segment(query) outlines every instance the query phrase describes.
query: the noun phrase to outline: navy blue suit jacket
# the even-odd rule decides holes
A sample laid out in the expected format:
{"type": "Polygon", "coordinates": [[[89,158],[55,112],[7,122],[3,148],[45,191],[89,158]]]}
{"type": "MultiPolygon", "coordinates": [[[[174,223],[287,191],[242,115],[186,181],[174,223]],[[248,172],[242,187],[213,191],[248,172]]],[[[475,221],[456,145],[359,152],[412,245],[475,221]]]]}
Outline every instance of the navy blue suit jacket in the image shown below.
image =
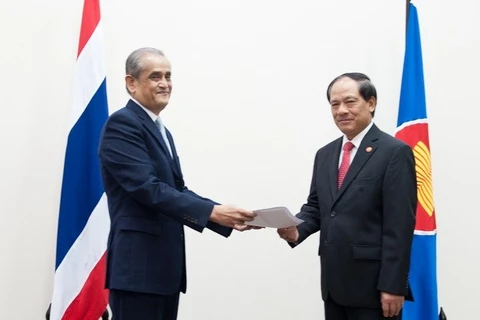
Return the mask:
{"type": "Polygon", "coordinates": [[[208,199],[200,197],[185,186],[179,160],[171,134],[166,130],[173,154],[172,159],[160,132],[148,114],[130,99],[125,107],[111,115],[104,126],[100,140],[99,151],[103,183],[108,200],[108,205],[111,223],[107,249],[107,264],[106,287],[110,289],[117,289],[137,292],[161,294],[167,295],[186,291],[186,278],[184,225],[200,232],[206,227],[226,237],[231,234],[232,229],[210,222],[209,218],[215,203],[208,199]]]}

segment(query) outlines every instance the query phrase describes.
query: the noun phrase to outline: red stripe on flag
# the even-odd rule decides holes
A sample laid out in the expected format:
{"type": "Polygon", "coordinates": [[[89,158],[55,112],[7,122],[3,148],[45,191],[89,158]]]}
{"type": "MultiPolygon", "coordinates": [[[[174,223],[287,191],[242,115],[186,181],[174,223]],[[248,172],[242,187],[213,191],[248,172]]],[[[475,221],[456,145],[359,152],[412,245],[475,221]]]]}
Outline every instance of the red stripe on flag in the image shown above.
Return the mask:
{"type": "Polygon", "coordinates": [[[106,255],[105,252],[90,274],[78,296],[74,299],[65,312],[62,318],[64,320],[98,320],[104,312],[108,304],[108,296],[109,292],[105,289],[106,265],[106,255]]]}
{"type": "Polygon", "coordinates": [[[79,56],[88,41],[96,28],[100,20],[100,13],[99,0],[85,0],[84,3],[83,11],[81,28],[79,42],[77,57],[79,56]]]}

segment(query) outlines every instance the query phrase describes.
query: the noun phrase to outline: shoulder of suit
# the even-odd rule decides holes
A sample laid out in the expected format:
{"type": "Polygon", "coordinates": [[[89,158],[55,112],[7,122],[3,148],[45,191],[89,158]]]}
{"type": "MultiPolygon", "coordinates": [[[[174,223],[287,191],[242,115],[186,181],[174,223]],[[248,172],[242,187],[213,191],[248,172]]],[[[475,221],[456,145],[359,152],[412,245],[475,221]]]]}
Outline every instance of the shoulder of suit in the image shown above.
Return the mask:
{"type": "Polygon", "coordinates": [[[116,111],[109,116],[112,117],[120,117],[125,116],[129,117],[136,116],[138,112],[139,113],[144,112],[141,108],[141,107],[131,100],[129,100],[125,106],[116,111]]]}
{"type": "Polygon", "coordinates": [[[325,145],[319,149],[318,149],[316,154],[318,155],[323,153],[327,153],[334,152],[339,143],[341,143],[343,136],[332,141],[326,145],[325,145]]]}
{"type": "Polygon", "coordinates": [[[140,119],[134,110],[127,105],[127,106],[124,107],[114,112],[108,117],[107,122],[109,125],[120,124],[128,124],[132,125],[136,127],[136,126],[140,125],[140,119]]]}
{"type": "Polygon", "coordinates": [[[108,121],[112,121],[119,120],[126,117],[131,117],[131,110],[129,110],[125,107],[122,108],[114,112],[108,117],[108,121]]]}
{"type": "Polygon", "coordinates": [[[379,130],[379,137],[381,140],[381,142],[386,143],[392,146],[393,147],[408,146],[408,144],[392,135],[389,134],[383,131],[379,130]]]}

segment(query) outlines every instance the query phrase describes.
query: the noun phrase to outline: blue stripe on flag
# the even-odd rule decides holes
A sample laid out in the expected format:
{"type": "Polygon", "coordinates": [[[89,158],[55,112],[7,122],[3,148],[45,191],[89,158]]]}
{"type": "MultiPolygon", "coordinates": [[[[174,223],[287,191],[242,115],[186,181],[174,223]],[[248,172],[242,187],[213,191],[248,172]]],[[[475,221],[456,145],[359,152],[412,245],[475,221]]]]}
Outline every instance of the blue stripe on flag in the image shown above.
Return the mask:
{"type": "Polygon", "coordinates": [[[104,192],[101,176],[98,155],[98,148],[100,133],[108,115],[106,88],[106,78],[101,85],[70,132],[67,143],[61,195],[57,239],[56,268],[60,265],[65,256],[84,228],[93,210],[104,192]]]}
{"type": "Polygon", "coordinates": [[[415,235],[413,241],[411,257],[410,283],[414,298],[414,302],[410,302],[406,301],[403,311],[402,319],[409,320],[438,320],[438,303],[437,296],[436,253],[436,235],[415,235]]]}
{"type": "Polygon", "coordinates": [[[420,119],[424,119],[427,117],[426,110],[426,104],[424,82],[423,66],[419,25],[417,11],[414,5],[410,3],[409,16],[407,27],[406,46],[405,51],[403,75],[401,89],[399,112],[397,126],[409,121],[420,119]]]}

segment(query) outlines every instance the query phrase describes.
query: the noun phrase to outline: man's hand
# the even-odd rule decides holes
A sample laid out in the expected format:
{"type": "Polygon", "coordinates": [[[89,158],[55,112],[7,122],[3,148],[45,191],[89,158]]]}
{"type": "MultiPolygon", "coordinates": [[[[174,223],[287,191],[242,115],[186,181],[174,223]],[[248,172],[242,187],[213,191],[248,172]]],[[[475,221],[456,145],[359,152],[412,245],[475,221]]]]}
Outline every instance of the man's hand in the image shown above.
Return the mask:
{"type": "Polygon", "coordinates": [[[297,227],[293,226],[291,227],[277,229],[277,232],[281,238],[289,242],[297,242],[299,238],[299,233],[297,227]]]}
{"type": "Polygon", "coordinates": [[[253,230],[264,229],[264,227],[253,226],[247,225],[243,224],[245,225],[236,225],[235,224],[234,229],[241,232],[243,231],[250,230],[255,229],[253,230]]]}
{"type": "Polygon", "coordinates": [[[253,211],[247,210],[232,206],[228,205],[215,205],[210,216],[210,220],[224,226],[233,228],[237,229],[244,225],[245,222],[252,221],[256,215],[253,211]]]}
{"type": "Polygon", "coordinates": [[[384,292],[381,292],[381,303],[384,317],[390,317],[397,316],[402,308],[404,303],[404,296],[395,295],[388,293],[384,292]]]}

